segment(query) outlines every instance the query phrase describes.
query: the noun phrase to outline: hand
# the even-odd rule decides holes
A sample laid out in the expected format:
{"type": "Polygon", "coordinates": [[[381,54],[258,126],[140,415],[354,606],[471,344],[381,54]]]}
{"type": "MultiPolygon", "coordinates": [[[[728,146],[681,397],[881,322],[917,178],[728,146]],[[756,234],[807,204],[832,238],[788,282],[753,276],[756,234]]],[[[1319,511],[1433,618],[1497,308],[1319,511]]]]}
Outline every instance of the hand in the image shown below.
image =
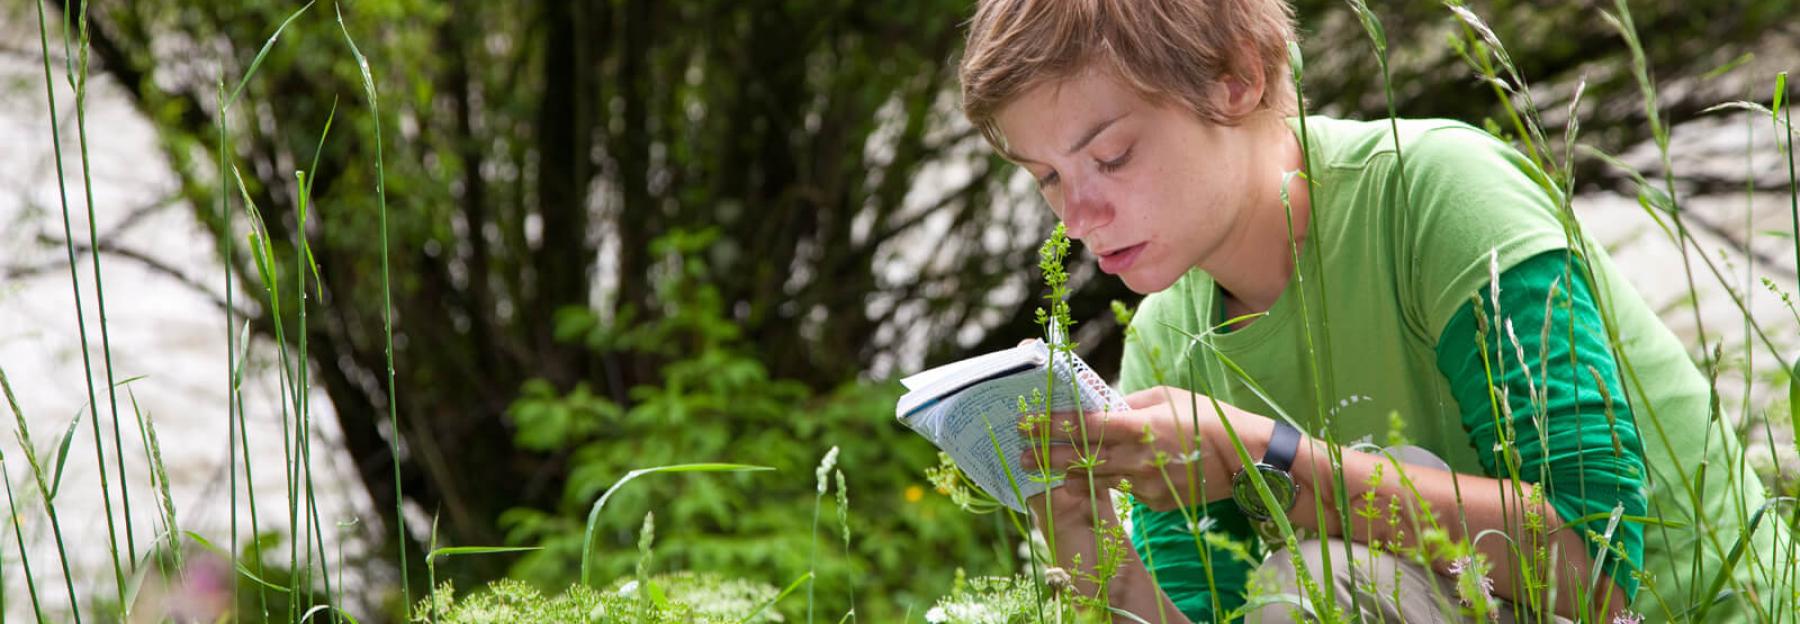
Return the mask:
{"type": "Polygon", "coordinates": [[[1089,479],[1099,488],[1113,488],[1129,480],[1133,497],[1154,510],[1168,510],[1230,497],[1230,480],[1242,465],[1221,421],[1227,418],[1253,458],[1261,456],[1273,425],[1270,419],[1189,391],[1164,386],[1133,393],[1125,398],[1131,411],[1092,413],[1061,412],[1050,414],[1047,430],[1042,422],[1029,436],[1035,441],[1048,434],[1051,440],[1070,443],[1050,445],[1047,457],[1039,458],[1040,443],[1034,443],[1022,459],[1025,469],[1045,468],[1065,472],[1066,484],[1051,494],[1054,507],[1087,505],[1089,479]]]}

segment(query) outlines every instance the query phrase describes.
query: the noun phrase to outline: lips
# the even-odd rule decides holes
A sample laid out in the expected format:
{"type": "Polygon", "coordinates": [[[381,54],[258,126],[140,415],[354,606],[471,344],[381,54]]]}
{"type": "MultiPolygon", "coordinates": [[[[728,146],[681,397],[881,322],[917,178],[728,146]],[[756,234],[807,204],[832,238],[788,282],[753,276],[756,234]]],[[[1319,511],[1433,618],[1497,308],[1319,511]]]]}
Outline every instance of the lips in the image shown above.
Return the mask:
{"type": "Polygon", "coordinates": [[[1107,252],[1098,254],[1099,262],[1099,268],[1103,271],[1110,274],[1118,274],[1130,268],[1141,254],[1146,247],[1148,243],[1140,243],[1107,252]]]}

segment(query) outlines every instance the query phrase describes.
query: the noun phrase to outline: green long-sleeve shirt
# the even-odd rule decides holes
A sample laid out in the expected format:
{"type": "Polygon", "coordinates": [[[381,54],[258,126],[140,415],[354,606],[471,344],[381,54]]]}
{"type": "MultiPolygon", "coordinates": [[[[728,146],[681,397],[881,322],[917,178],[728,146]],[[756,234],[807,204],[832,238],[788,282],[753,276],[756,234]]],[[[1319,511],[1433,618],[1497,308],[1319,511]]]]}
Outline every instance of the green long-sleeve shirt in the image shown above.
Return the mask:
{"type": "MultiPolygon", "coordinates": [[[[1620,276],[1604,251],[1564,232],[1556,200],[1538,184],[1544,175],[1520,154],[1481,131],[1453,121],[1400,121],[1405,160],[1403,180],[1388,123],[1307,118],[1308,152],[1313,180],[1311,223],[1296,276],[1266,315],[1228,334],[1208,331],[1222,322],[1217,285],[1199,269],[1140,304],[1120,374],[1126,392],[1163,384],[1189,388],[1259,414],[1290,417],[1311,435],[1386,444],[1391,414],[1404,424],[1407,439],[1441,456],[1458,472],[1508,478],[1512,473],[1495,443],[1508,428],[1520,480],[1537,483],[1559,516],[1549,526],[1622,508],[1625,515],[1661,518],[1674,528],[1623,522],[1611,537],[1626,557],[1609,556],[1605,566],[1638,611],[1655,617],[1689,609],[1764,496],[1758,481],[1731,458],[1741,451],[1730,431],[1708,419],[1709,388],[1680,343],[1620,276]],[[1489,399],[1489,380],[1508,405],[1498,410],[1489,399]],[[1692,530],[1702,513],[1716,538],[1692,530]],[[1702,460],[1713,468],[1697,479],[1702,460]],[[1236,370],[1256,381],[1254,391],[1236,370]]],[[[1211,584],[1181,514],[1133,506],[1133,539],[1175,604],[1194,620],[1212,620],[1214,593],[1226,614],[1242,603],[1248,563],[1213,550],[1211,584]]],[[[1241,515],[1228,499],[1204,507],[1212,530],[1256,543],[1241,515]]],[[[1765,524],[1752,545],[1768,553],[1779,528],[1765,524]]],[[[1741,616],[1742,603],[1718,606],[1708,618],[1741,616]]],[[[1733,587],[1755,588],[1759,581],[1740,571],[1733,587]]],[[[1593,519],[1581,528],[1602,533],[1607,521],[1593,519]]]]}

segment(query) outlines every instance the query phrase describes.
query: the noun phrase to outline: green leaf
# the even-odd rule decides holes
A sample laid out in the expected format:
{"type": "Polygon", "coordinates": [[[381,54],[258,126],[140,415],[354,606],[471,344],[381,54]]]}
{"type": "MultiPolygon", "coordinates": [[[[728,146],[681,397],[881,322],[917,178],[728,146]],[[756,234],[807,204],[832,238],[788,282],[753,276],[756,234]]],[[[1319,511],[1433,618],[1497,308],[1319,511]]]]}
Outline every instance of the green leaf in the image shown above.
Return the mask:
{"type": "Polygon", "coordinates": [[[658,473],[699,472],[735,472],[774,471],[773,467],[726,463],[688,463],[633,470],[628,473],[602,494],[590,510],[585,527],[585,535],[583,545],[581,579],[583,584],[594,588],[594,552],[597,546],[598,522],[600,513],[608,499],[625,484],[643,475],[658,473]]]}
{"type": "Polygon", "coordinates": [[[775,597],[764,603],[757,609],[739,620],[737,624],[744,624],[753,620],[796,590],[799,586],[808,581],[813,577],[813,572],[807,572],[798,577],[794,581],[775,597]]]}
{"type": "Polygon", "coordinates": [[[1638,188],[1638,198],[1641,205],[1647,208],[1653,208],[1659,211],[1672,214],[1678,209],[1673,199],[1664,189],[1649,185],[1643,185],[1638,188]]]}
{"type": "Polygon", "coordinates": [[[667,596],[667,592],[657,583],[653,580],[647,580],[643,589],[653,605],[654,605],[660,610],[665,610],[670,608],[670,603],[667,596]]]}
{"type": "Polygon", "coordinates": [[[441,557],[475,555],[518,552],[542,550],[542,547],[498,547],[476,546],[461,546],[459,547],[446,547],[435,549],[427,555],[427,559],[435,559],[441,557]]]}
{"type": "Polygon", "coordinates": [[[303,624],[308,621],[315,615],[322,612],[332,611],[336,611],[338,617],[342,618],[353,624],[359,624],[359,622],[354,616],[340,608],[329,605],[316,605],[304,613],[300,621],[303,624]]]}
{"type": "Polygon", "coordinates": [[[68,457],[70,448],[76,432],[76,428],[82,417],[82,411],[78,411],[76,415],[67,428],[58,447],[57,456],[55,460],[51,490],[48,494],[49,500],[54,500],[60,488],[60,482],[64,473],[64,466],[68,457]]]}
{"type": "Polygon", "coordinates": [[[271,36],[266,40],[264,45],[253,59],[248,69],[225,103],[224,108],[229,109],[237,100],[250,79],[257,71],[267,55],[282,33],[292,22],[312,6],[315,2],[309,2],[287,17],[271,36]]]}
{"type": "Polygon", "coordinates": [[[1705,73],[1701,78],[1709,80],[1720,76],[1754,59],[1756,55],[1752,52],[1746,52],[1732,60],[1705,73]]]}
{"type": "MultiPolygon", "coordinates": [[[[236,562],[237,558],[222,548],[215,545],[200,535],[192,531],[182,532],[202,547],[228,560],[236,562]]],[[[290,589],[272,583],[260,577],[247,568],[241,563],[236,563],[237,570],[240,575],[269,589],[284,593],[289,593],[290,589]]]]}
{"type": "Polygon", "coordinates": [[[1793,431],[1800,431],[1800,359],[1796,359],[1789,371],[1789,402],[1790,424],[1794,427],[1793,431]]]}
{"type": "Polygon", "coordinates": [[[1772,105],[1770,108],[1772,117],[1778,116],[1781,111],[1785,99],[1787,76],[1787,72],[1780,72],[1777,76],[1775,89],[1772,99],[1772,105]]]}
{"type": "MultiPolygon", "coordinates": [[[[157,567],[148,565],[151,559],[156,555],[156,551],[152,549],[137,560],[134,566],[134,570],[127,584],[127,590],[124,596],[123,603],[126,607],[124,611],[127,621],[131,619],[131,606],[137,604],[137,599],[140,594],[149,575],[157,567]]],[[[168,536],[165,531],[159,538],[168,536]]]]}

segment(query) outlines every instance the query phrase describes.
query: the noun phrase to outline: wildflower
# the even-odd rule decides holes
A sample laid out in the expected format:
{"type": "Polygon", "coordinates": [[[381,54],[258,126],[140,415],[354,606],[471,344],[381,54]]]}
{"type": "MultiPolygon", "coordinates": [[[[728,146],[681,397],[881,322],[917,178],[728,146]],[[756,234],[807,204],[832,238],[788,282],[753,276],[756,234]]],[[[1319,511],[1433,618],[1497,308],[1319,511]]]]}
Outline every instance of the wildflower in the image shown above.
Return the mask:
{"type": "Polygon", "coordinates": [[[1201,515],[1194,522],[1190,523],[1188,527],[1191,533],[1204,533],[1212,530],[1217,525],[1217,520],[1209,515],[1201,515]]]}
{"type": "Polygon", "coordinates": [[[921,501],[924,495],[923,488],[915,484],[916,485],[910,485],[903,491],[903,496],[907,503],[917,503],[921,501]]]}
{"type": "Polygon", "coordinates": [[[1614,616],[1611,621],[1611,624],[1640,624],[1643,620],[1643,615],[1629,611],[1624,611],[1614,616]]]}
{"type": "Polygon", "coordinates": [[[1460,602],[1465,607],[1475,608],[1478,612],[1486,612],[1491,619],[1498,612],[1491,609],[1494,599],[1492,595],[1493,580],[1486,576],[1486,563],[1475,559],[1473,555],[1466,555],[1453,561],[1448,570],[1455,579],[1460,602]]]}
{"type": "Polygon", "coordinates": [[[1046,585],[1058,592],[1066,592],[1074,590],[1073,578],[1066,569],[1059,567],[1052,567],[1045,570],[1044,576],[1046,585]]]}

